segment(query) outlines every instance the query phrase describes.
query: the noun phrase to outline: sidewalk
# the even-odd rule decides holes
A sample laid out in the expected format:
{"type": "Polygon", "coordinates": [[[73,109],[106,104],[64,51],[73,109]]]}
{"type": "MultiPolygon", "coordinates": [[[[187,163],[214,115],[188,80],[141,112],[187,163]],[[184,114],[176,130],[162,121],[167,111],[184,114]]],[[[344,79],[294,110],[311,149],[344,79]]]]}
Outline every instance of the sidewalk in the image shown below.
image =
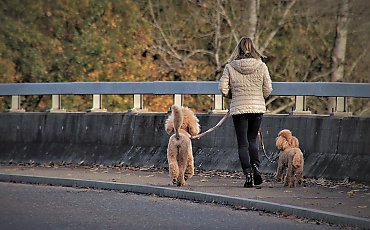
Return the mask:
{"type": "Polygon", "coordinates": [[[323,180],[306,179],[304,185],[294,188],[290,188],[284,187],[281,183],[277,183],[267,175],[264,176],[265,181],[260,187],[248,188],[243,188],[244,181],[241,173],[232,173],[211,171],[203,172],[197,172],[188,182],[187,186],[181,188],[172,185],[167,171],[156,169],[127,167],[83,166],[15,166],[0,165],[0,174],[22,175],[37,176],[57,178],[70,178],[86,180],[135,184],[161,187],[229,196],[239,198],[244,198],[276,203],[283,205],[289,205],[329,212],[370,219],[370,191],[367,185],[344,182],[338,182],[323,180]]]}

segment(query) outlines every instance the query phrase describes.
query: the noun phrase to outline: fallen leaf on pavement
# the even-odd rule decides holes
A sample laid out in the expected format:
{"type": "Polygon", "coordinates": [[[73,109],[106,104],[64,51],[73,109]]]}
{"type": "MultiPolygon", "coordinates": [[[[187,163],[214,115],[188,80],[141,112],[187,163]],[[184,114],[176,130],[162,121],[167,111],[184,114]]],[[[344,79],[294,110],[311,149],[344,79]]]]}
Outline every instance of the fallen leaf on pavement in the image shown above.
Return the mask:
{"type": "Polygon", "coordinates": [[[353,197],[354,196],[354,192],[353,191],[349,191],[348,193],[347,191],[347,195],[350,197],[353,197]]]}

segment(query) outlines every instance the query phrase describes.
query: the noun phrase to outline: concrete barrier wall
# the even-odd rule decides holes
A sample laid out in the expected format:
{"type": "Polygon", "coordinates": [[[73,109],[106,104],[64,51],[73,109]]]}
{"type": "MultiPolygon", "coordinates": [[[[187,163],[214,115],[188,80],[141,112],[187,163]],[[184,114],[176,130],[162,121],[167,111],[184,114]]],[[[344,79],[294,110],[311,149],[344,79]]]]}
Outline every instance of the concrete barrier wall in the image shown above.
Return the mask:
{"type": "MultiPolygon", "coordinates": [[[[120,113],[0,113],[0,162],[5,163],[47,163],[51,162],[58,163],[113,164],[123,164],[135,166],[162,167],[167,167],[166,150],[169,136],[164,130],[164,124],[168,114],[160,114],[148,113],[142,114],[120,113]]],[[[300,141],[300,145],[305,157],[305,175],[311,177],[320,177],[336,179],[343,179],[348,177],[352,180],[370,182],[370,119],[353,117],[343,118],[319,116],[264,115],[262,126],[265,148],[268,156],[273,157],[277,152],[275,145],[275,137],[281,129],[289,128],[300,141]]],[[[237,144],[232,119],[228,118],[224,124],[215,131],[199,140],[193,140],[193,149],[196,167],[208,170],[218,170],[237,171],[241,170],[237,152],[237,144]]],[[[214,126],[221,119],[223,115],[198,114],[202,131],[214,126]]],[[[270,174],[275,171],[277,164],[269,162],[261,152],[260,157],[262,161],[261,170],[270,174]]]]}

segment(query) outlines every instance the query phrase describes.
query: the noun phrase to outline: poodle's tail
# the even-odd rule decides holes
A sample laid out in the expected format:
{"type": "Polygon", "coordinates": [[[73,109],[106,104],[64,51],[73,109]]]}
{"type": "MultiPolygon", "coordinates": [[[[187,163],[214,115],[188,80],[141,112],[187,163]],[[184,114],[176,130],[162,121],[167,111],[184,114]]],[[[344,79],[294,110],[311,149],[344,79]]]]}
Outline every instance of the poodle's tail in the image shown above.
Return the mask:
{"type": "Polygon", "coordinates": [[[179,106],[175,105],[172,106],[172,110],[174,121],[174,128],[177,141],[180,137],[179,134],[179,130],[181,125],[183,122],[183,115],[182,110],[179,106]]]}

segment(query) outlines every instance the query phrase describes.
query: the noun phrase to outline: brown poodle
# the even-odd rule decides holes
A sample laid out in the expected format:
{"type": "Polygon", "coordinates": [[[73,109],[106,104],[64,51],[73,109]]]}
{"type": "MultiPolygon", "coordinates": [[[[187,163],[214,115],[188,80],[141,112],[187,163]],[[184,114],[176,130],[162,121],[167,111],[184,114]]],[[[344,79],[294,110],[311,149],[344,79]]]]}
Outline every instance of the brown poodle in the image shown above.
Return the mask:
{"type": "Polygon", "coordinates": [[[169,174],[172,179],[172,182],[178,186],[184,186],[186,180],[191,178],[194,174],[194,163],[192,150],[192,146],[190,137],[199,134],[200,130],[199,121],[198,119],[190,109],[186,107],[181,107],[173,105],[171,114],[166,121],[165,128],[167,133],[171,135],[169,139],[167,151],[167,156],[169,167],[169,174]]]}
{"type": "Polygon", "coordinates": [[[299,147],[299,142],[297,138],[293,136],[290,130],[285,129],[280,131],[276,140],[276,146],[280,151],[280,155],[278,161],[278,165],[276,173],[276,178],[279,182],[283,180],[283,172],[286,167],[287,169],[286,174],[284,180],[284,186],[295,187],[297,182],[301,184],[303,180],[303,173],[304,159],[303,154],[299,147]]]}

